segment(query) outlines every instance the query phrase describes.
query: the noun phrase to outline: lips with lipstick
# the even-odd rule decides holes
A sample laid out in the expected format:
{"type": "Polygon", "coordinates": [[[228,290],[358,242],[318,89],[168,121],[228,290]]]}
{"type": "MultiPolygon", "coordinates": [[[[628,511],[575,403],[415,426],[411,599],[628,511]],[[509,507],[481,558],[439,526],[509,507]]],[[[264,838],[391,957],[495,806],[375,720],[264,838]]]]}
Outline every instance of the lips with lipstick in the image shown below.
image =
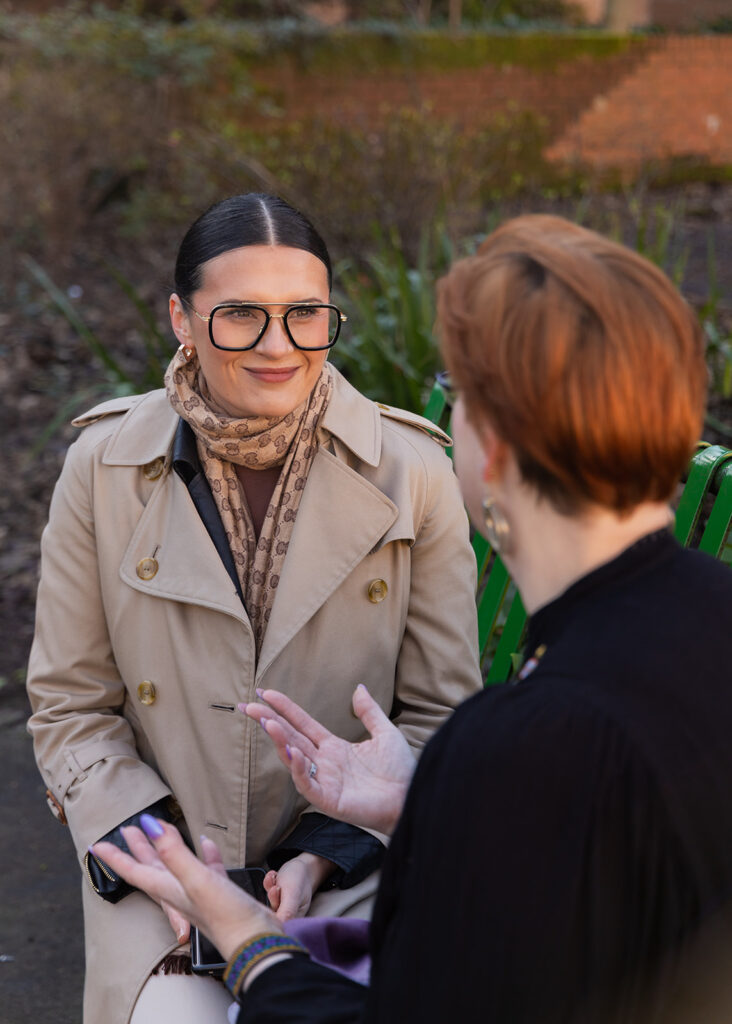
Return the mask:
{"type": "Polygon", "coordinates": [[[260,382],[277,384],[286,382],[292,379],[294,375],[298,372],[299,367],[294,367],[254,369],[247,366],[246,370],[253,378],[260,382]]]}

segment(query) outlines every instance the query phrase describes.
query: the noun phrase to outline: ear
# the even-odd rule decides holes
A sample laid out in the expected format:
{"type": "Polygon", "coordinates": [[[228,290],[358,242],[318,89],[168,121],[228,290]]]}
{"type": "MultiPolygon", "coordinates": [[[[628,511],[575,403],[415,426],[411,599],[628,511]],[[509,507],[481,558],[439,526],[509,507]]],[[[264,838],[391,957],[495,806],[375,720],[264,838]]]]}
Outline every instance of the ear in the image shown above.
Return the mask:
{"type": "Polygon", "coordinates": [[[195,342],[192,335],[189,316],[185,309],[182,301],[176,293],[172,293],[169,300],[169,312],[172,329],[179,343],[195,351],[195,342]]]}
{"type": "Polygon", "coordinates": [[[481,423],[480,438],[484,458],[482,472],[482,478],[485,483],[500,481],[504,472],[509,452],[509,448],[505,441],[500,437],[489,423],[481,423]]]}

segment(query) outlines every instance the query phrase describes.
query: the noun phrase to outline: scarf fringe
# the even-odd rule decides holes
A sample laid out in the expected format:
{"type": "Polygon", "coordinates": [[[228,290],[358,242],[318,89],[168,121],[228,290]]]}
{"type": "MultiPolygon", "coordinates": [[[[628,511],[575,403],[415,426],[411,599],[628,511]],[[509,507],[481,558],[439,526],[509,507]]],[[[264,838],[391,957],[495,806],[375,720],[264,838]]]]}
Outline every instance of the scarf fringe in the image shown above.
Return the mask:
{"type": "Polygon", "coordinates": [[[159,974],[166,975],[192,975],[192,961],[190,956],[186,954],[176,953],[171,953],[164,958],[154,969],[151,974],[155,975],[159,974]]]}

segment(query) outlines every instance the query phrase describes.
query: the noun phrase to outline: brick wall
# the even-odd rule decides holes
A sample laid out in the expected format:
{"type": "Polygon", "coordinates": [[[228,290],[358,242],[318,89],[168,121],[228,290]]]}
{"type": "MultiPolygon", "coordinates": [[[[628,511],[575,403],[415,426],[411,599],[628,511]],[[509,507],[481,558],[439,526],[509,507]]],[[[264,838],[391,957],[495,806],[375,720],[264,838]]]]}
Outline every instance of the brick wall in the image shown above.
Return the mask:
{"type": "Polygon", "coordinates": [[[632,167],[646,160],[685,156],[703,157],[715,164],[732,164],[732,36],[706,36],[669,38],[662,41],[629,75],[605,92],[595,95],[586,110],[550,147],[547,154],[551,159],[586,162],[599,167],[615,166],[632,167]]]}
{"type": "MultiPolygon", "coordinates": [[[[724,17],[732,18],[732,0],[625,0],[624,20],[628,26],[652,24],[660,26],[668,30],[693,30],[724,17]]],[[[606,18],[609,0],[575,0],[583,10],[585,17],[590,24],[602,24],[606,18]]]]}
{"type": "Polygon", "coordinates": [[[254,77],[280,106],[284,116],[296,119],[316,116],[341,122],[371,125],[385,119],[394,108],[427,107],[437,116],[453,120],[468,130],[478,130],[489,123],[497,114],[518,109],[531,109],[545,119],[552,136],[556,136],[582,113],[595,96],[605,93],[629,74],[657,44],[654,39],[621,53],[597,59],[586,55],[560,63],[554,70],[535,71],[519,65],[486,65],[476,68],[445,71],[395,71],[377,70],[369,74],[332,75],[313,72],[302,73],[291,67],[253,68],[254,77]]]}
{"type": "Polygon", "coordinates": [[[634,167],[645,160],[690,155],[705,158],[716,164],[732,164],[732,35],[649,37],[646,43],[625,53],[599,59],[584,56],[559,64],[554,71],[534,71],[518,66],[485,65],[476,69],[439,72],[383,72],[334,76],[321,73],[301,73],[281,67],[255,71],[255,77],[278,99],[285,117],[296,119],[316,115],[338,121],[369,125],[387,117],[394,108],[429,106],[436,116],[452,119],[470,132],[488,124],[496,114],[517,108],[534,110],[546,120],[552,142],[546,154],[555,161],[585,161],[601,167],[620,166],[634,167]]]}
{"type": "Polygon", "coordinates": [[[650,0],[650,16],[653,23],[672,30],[698,28],[700,24],[709,23],[724,17],[732,19],[732,0],[650,0]]]}

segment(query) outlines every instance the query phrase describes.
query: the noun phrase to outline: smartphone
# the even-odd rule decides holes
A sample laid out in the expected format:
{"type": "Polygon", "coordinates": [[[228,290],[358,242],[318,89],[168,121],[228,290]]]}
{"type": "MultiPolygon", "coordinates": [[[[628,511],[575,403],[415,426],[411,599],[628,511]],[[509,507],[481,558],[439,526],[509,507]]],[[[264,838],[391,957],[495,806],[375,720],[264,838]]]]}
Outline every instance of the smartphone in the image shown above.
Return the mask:
{"type": "MultiPolygon", "coordinates": [[[[190,938],[191,948],[192,969],[194,973],[203,974],[219,977],[223,975],[227,962],[209,939],[193,925],[190,938]]],[[[263,883],[266,872],[260,868],[242,868],[227,870],[227,876],[241,888],[263,904],[267,904],[267,898],[263,883]]]]}

